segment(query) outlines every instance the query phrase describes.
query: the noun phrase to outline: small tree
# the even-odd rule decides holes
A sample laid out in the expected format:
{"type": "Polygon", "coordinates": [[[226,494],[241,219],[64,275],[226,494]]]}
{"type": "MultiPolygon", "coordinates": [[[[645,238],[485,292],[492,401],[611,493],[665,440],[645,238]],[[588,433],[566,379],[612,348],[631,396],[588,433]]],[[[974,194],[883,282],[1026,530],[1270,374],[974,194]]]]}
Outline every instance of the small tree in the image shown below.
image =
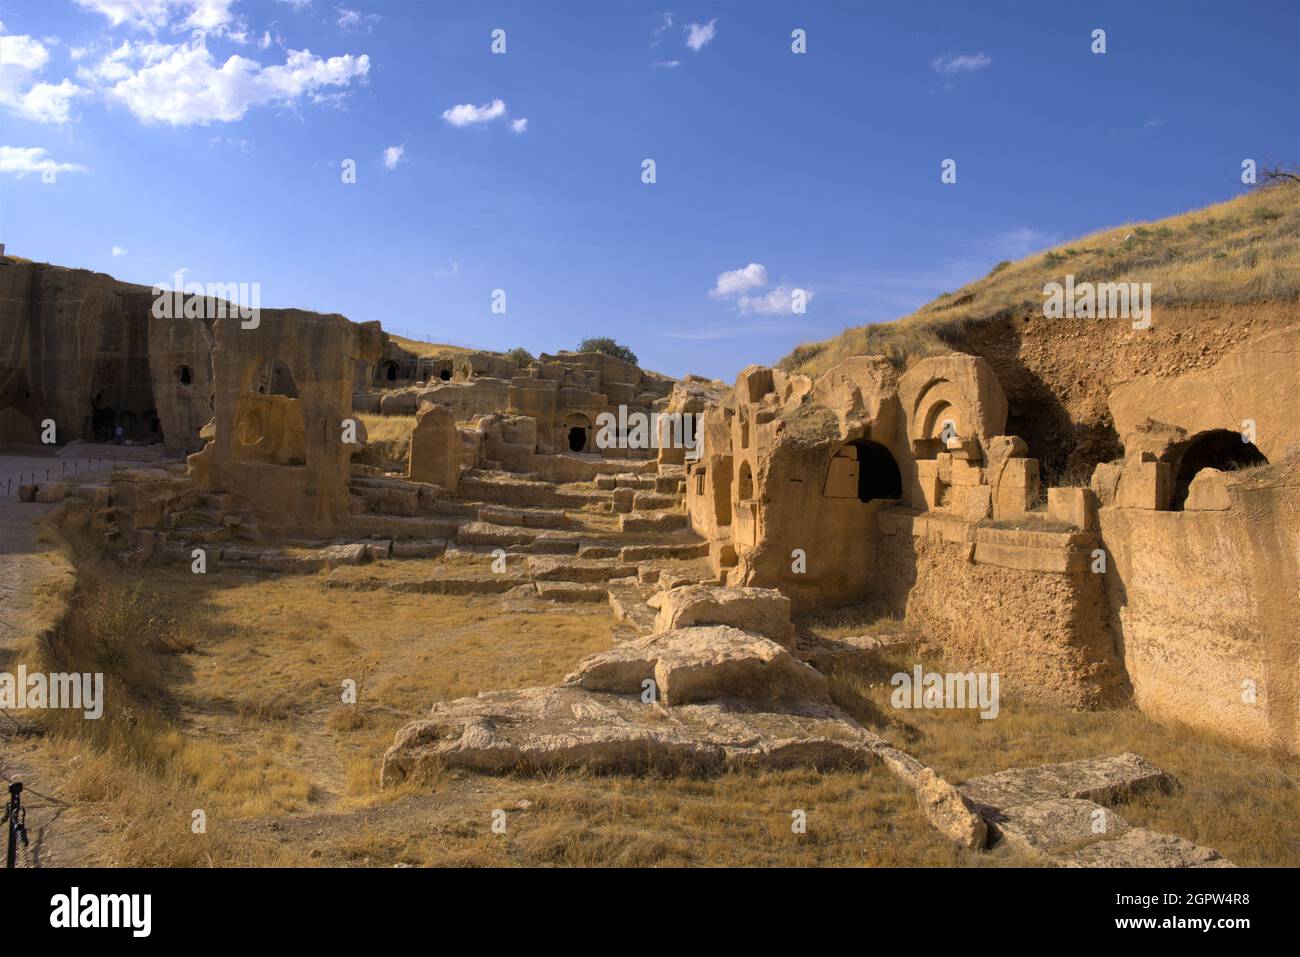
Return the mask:
{"type": "Polygon", "coordinates": [[[506,358],[514,361],[517,366],[521,368],[526,366],[533,361],[535,357],[529,351],[522,347],[516,347],[505,353],[506,358]]]}
{"type": "Polygon", "coordinates": [[[578,352],[596,352],[618,358],[634,365],[638,363],[637,357],[630,348],[619,344],[614,339],[607,337],[595,337],[582,340],[578,347],[578,352]]]}

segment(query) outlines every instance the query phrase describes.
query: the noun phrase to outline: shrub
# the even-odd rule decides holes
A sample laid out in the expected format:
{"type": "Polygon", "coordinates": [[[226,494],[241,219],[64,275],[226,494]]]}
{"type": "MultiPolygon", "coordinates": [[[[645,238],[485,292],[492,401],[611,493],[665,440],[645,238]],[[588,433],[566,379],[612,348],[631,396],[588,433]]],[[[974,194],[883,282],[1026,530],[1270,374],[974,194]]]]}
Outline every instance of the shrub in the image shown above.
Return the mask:
{"type": "Polygon", "coordinates": [[[506,358],[514,361],[516,365],[521,368],[526,366],[533,361],[535,357],[527,350],[522,347],[516,347],[505,353],[506,358]]]}
{"type": "Polygon", "coordinates": [[[596,352],[618,358],[634,365],[638,363],[637,357],[631,349],[618,343],[610,337],[595,337],[582,340],[578,347],[578,352],[596,352]]]}
{"type": "Polygon", "coordinates": [[[1011,261],[1007,260],[1003,260],[995,265],[988,274],[990,276],[994,275],[1012,265],[1011,261]]]}

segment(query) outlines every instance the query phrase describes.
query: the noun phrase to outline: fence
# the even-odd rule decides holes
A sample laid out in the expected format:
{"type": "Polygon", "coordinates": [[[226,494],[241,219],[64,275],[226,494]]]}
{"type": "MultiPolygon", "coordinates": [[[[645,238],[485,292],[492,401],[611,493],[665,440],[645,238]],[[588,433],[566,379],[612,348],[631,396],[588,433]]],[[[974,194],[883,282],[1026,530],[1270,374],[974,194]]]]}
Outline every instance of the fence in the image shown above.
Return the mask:
{"type": "Polygon", "coordinates": [[[12,497],[16,489],[25,484],[33,484],[39,481],[49,482],[54,477],[61,478],[78,475],[82,472],[80,465],[86,463],[86,474],[102,470],[106,467],[115,468],[127,463],[142,463],[154,461],[154,458],[125,453],[121,455],[104,454],[70,459],[74,469],[68,470],[69,459],[60,459],[57,469],[54,465],[21,470],[17,476],[17,480],[11,475],[0,479],[3,484],[0,490],[5,498],[12,497]]]}

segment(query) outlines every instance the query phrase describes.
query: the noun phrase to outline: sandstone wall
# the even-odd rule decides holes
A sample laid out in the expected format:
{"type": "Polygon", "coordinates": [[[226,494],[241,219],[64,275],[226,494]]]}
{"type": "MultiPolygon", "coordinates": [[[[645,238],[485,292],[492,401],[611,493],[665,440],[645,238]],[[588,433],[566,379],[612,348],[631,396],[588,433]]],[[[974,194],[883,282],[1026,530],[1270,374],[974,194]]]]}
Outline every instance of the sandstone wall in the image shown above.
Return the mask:
{"type": "Polygon", "coordinates": [[[126,438],[142,442],[162,442],[176,451],[200,447],[199,431],[212,415],[211,324],[199,320],[151,318],[153,295],[148,287],[119,282],[108,275],[35,263],[10,261],[0,264],[0,414],[0,422],[10,423],[0,441],[23,441],[42,419],[54,419],[60,444],[75,439],[111,438],[117,425],[123,426],[126,438]]]}
{"type": "Polygon", "coordinates": [[[869,605],[916,622],[943,647],[949,663],[956,668],[1000,673],[1004,690],[1041,702],[1075,708],[1092,708],[1120,700],[1128,693],[1114,638],[1110,631],[1102,576],[1092,573],[1089,560],[1094,539],[1082,533],[1046,533],[977,527],[946,515],[916,515],[900,509],[886,509],[879,514],[880,535],[866,598],[869,605]]]}
{"type": "Polygon", "coordinates": [[[1300,486],[1294,469],[1270,469],[1259,482],[1233,486],[1228,510],[1174,512],[1112,507],[1100,509],[1101,532],[1113,566],[1107,576],[1110,599],[1122,640],[1123,659],[1139,706],[1152,715],[1204,728],[1257,747],[1276,747],[1300,754],[1300,514],[1300,486]]]}

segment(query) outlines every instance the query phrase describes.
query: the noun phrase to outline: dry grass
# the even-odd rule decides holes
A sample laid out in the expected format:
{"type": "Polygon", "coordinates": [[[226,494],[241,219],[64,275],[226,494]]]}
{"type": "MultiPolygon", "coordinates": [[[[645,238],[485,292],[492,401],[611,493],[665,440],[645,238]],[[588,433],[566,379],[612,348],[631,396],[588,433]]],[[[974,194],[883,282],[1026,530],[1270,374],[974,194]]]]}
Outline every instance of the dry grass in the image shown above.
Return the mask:
{"type": "Polygon", "coordinates": [[[357,460],[385,471],[404,471],[411,437],[417,421],[415,415],[383,415],[368,413],[359,413],[355,416],[365,427],[367,438],[366,449],[357,460]]]}
{"type": "Polygon", "coordinates": [[[1001,770],[1134,751],[1176,777],[1180,785],[1173,795],[1147,795],[1117,808],[1129,823],[1175,834],[1218,850],[1227,858],[1241,865],[1294,867],[1300,860],[1300,818],[1293,812],[1300,800],[1300,759],[1246,749],[1186,727],[1160,725],[1133,707],[1082,713],[1033,704],[1002,692],[999,717],[983,721],[975,711],[901,710],[891,707],[889,677],[921,663],[928,672],[966,670],[900,649],[886,651],[873,667],[845,669],[831,678],[835,699],[868,726],[907,749],[950,780],[959,782],[1001,770]]]}
{"type": "MultiPolygon", "coordinates": [[[[152,571],[148,591],[133,591],[131,576],[97,566],[83,569],[83,600],[45,663],[108,669],[111,697],[100,722],[52,717],[41,747],[64,797],[80,805],[89,824],[84,863],[142,865],[583,865],[994,866],[1021,862],[1004,852],[980,855],[957,851],[927,826],[908,791],[886,772],[736,771],[708,779],[562,773],[531,778],[446,771],[386,791],[378,788],[379,761],[397,729],[438,701],[490,689],[552,684],[586,654],[609,646],[611,623],[602,609],[503,610],[497,600],[321,587],[321,578],[216,573],[198,582],[188,572],[152,571]],[[106,649],[95,623],[111,614],[118,643],[106,649]],[[341,703],[343,680],[357,681],[358,705],[341,703]],[[793,810],[807,812],[807,834],[790,831],[793,810]],[[207,813],[207,832],[190,832],[193,810],[207,813]],[[496,809],[508,814],[505,835],[490,829],[496,809]]],[[[1185,789],[1172,797],[1139,801],[1122,809],[1125,818],[1217,847],[1238,863],[1293,864],[1300,858],[1300,825],[1294,817],[1296,764],[1157,725],[1132,709],[1079,715],[1005,699],[997,721],[981,721],[970,712],[896,712],[888,706],[888,676],[921,660],[922,638],[900,623],[845,609],[808,622],[826,634],[899,634],[908,639],[875,667],[834,674],[834,697],[855,715],[956,781],[1009,767],[1135,750],[1180,777],[1185,789]]],[[[394,571],[404,563],[380,563],[372,572],[394,571]]]]}
{"type": "Polygon", "coordinates": [[[389,340],[408,352],[419,357],[425,357],[468,354],[488,350],[479,350],[446,344],[432,343],[407,338],[389,333],[389,340]]]}
{"type": "Polygon", "coordinates": [[[852,328],[833,339],[800,345],[779,364],[784,369],[817,375],[849,356],[867,354],[883,354],[902,367],[908,359],[952,351],[948,342],[964,325],[1041,311],[1044,285],[1073,273],[1077,282],[1150,282],[1155,307],[1184,303],[1238,303],[1296,299],[1300,294],[1300,183],[1279,183],[1218,204],[1152,223],[1131,223],[1104,230],[1014,262],[998,264],[988,275],[935,300],[910,315],[893,322],[852,328]]]}

